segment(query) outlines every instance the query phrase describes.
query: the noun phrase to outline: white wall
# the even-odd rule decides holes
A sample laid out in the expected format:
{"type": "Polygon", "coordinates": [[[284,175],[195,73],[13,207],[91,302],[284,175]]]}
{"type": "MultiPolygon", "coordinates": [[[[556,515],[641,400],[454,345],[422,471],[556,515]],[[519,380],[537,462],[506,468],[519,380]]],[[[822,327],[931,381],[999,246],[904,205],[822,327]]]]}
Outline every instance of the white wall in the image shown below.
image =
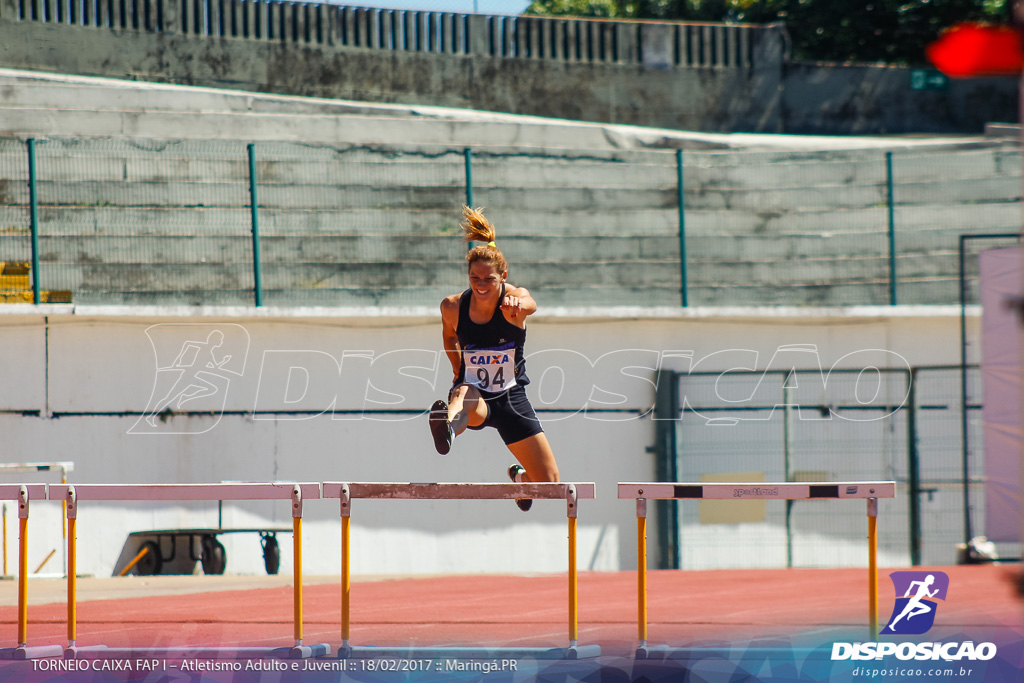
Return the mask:
{"type": "MultiPolygon", "coordinates": [[[[511,457],[493,430],[463,435],[446,458],[434,453],[424,410],[450,386],[450,367],[440,351],[440,321],[434,310],[348,310],[166,309],[12,305],[0,307],[0,426],[4,461],[74,460],[72,483],[123,483],[259,481],[504,481],[511,457]],[[216,329],[225,335],[214,356],[223,366],[204,370],[213,395],[186,402],[167,420],[144,421],[180,374],[171,367],[187,341],[205,342],[216,329]]],[[[645,413],[654,405],[654,368],[723,370],[755,350],[758,368],[772,367],[780,345],[814,345],[824,369],[856,351],[860,361],[871,358],[888,367],[901,356],[911,365],[959,363],[959,309],[951,307],[835,309],[551,310],[531,321],[527,351],[531,399],[540,412],[565,481],[596,481],[598,500],[580,504],[579,567],[610,570],[635,567],[635,511],[632,501],[616,500],[616,482],[654,479],[653,422],[645,413]],[[746,349],[746,355],[720,351],[746,349]]],[[[506,501],[355,501],[352,509],[354,573],[562,572],[566,564],[565,506],[541,500],[528,515],[506,501]]],[[[79,515],[79,570],[109,576],[134,550],[125,546],[128,532],[181,526],[216,527],[217,503],[81,504],[79,515]]],[[[337,501],[307,501],[304,528],[306,573],[339,573],[340,529],[337,501]]],[[[291,526],[287,502],[224,503],[224,526],[291,526]]],[[[231,573],[262,573],[263,567],[255,535],[224,536],[231,573]]],[[[33,568],[61,541],[60,516],[51,511],[33,525],[29,564],[33,568]]],[[[282,573],[291,571],[289,534],[281,535],[282,573]]],[[[8,541],[15,548],[17,524],[9,514],[8,541]]],[[[968,319],[975,334],[976,311],[968,319]]]]}

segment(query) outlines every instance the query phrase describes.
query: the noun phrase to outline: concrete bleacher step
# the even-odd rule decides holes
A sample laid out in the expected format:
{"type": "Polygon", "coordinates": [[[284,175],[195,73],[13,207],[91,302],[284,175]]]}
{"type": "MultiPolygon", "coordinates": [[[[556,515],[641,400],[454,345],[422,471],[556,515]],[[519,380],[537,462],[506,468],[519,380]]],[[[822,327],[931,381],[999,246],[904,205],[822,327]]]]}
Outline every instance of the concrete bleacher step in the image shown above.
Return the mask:
{"type": "MultiPolygon", "coordinates": [[[[781,136],[763,136],[754,144],[739,136],[706,136],[418,107],[388,106],[126,82],[0,72],[0,244],[0,253],[29,257],[27,175],[24,136],[36,135],[43,285],[76,291],[77,303],[252,304],[253,275],[247,142],[256,143],[264,301],[296,305],[422,305],[465,287],[464,247],[456,236],[466,177],[462,147],[472,147],[474,204],[485,207],[511,264],[512,278],[544,289],[545,305],[678,304],[680,285],[675,146],[686,147],[684,197],[691,300],[714,306],[746,302],[827,305],[888,302],[886,150],[892,150],[901,303],[956,301],[957,240],[960,233],[1019,231],[1020,146],[1006,141],[876,141],[858,149],[786,149],[781,136]]],[[[10,274],[11,291],[22,298],[32,279],[10,274]]]]}
{"type": "MultiPolygon", "coordinates": [[[[580,149],[601,150],[686,147],[694,149],[769,149],[787,144],[784,136],[755,136],[702,134],[615,125],[596,124],[417,105],[389,105],[97,78],[0,69],[0,128],[0,136],[50,135],[119,136],[163,139],[192,138],[263,140],[293,140],[305,143],[349,143],[396,142],[421,144],[495,146],[542,149],[580,149]]],[[[981,138],[937,140],[839,141],[835,139],[821,143],[832,147],[909,149],[940,146],[947,149],[993,144],[981,138]]],[[[806,149],[808,144],[805,138],[798,145],[806,149]]]]}

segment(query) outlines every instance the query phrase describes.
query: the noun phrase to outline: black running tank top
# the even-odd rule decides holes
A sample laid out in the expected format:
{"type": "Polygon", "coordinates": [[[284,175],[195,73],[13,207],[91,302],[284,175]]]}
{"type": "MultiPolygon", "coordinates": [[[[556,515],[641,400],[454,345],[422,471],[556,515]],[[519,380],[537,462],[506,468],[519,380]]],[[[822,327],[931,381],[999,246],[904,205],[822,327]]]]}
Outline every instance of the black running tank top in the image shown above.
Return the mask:
{"type": "Polygon", "coordinates": [[[511,323],[504,317],[500,305],[505,295],[505,287],[503,283],[499,302],[490,319],[485,324],[478,324],[471,321],[469,311],[472,292],[468,289],[461,294],[456,332],[461,351],[459,382],[471,385],[488,394],[499,394],[517,385],[525,385],[529,383],[525,368],[524,349],[526,330],[511,323]]]}

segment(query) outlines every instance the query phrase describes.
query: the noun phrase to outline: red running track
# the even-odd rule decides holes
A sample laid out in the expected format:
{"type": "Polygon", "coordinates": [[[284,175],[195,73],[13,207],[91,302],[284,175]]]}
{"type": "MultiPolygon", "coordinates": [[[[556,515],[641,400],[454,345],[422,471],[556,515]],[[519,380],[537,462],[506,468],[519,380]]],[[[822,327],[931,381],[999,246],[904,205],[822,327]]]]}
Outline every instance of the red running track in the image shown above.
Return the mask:
{"type": "MultiPolygon", "coordinates": [[[[795,569],[781,570],[660,571],[648,573],[649,643],[678,647],[705,646],[787,637],[845,633],[867,640],[867,573],[865,569],[795,569]]],[[[561,647],[567,645],[567,581],[564,575],[522,576],[474,575],[352,583],[351,645],[561,647]]],[[[120,647],[290,646],[293,642],[292,588],[278,588],[80,602],[78,610],[78,644],[120,647]]],[[[992,628],[1024,633],[1024,613],[1012,583],[1016,568],[993,566],[938,567],[950,576],[949,596],[937,614],[933,636],[992,628]]],[[[599,644],[606,655],[632,655],[637,639],[636,573],[632,572],[584,572],[579,577],[579,645],[599,644]]],[[[304,643],[329,643],[334,651],[340,643],[340,583],[304,587],[304,643]]],[[[29,645],[66,644],[66,605],[61,603],[29,607],[29,645]]],[[[17,639],[17,607],[0,607],[0,647],[14,646],[17,639]]],[[[894,597],[887,570],[879,570],[879,619],[884,622],[892,609],[894,597]]]]}

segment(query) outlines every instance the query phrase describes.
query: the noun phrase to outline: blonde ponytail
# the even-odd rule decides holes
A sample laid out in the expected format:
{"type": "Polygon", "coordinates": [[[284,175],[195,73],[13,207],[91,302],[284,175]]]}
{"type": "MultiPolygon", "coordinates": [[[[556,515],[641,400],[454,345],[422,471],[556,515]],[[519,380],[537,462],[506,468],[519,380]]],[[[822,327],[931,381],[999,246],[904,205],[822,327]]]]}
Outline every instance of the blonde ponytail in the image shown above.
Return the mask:
{"type": "Polygon", "coordinates": [[[468,206],[463,206],[463,221],[459,224],[463,231],[463,241],[467,242],[478,241],[486,244],[474,247],[467,253],[466,258],[469,266],[478,261],[485,261],[492,264],[499,273],[505,273],[508,269],[506,259],[495,243],[496,232],[494,227],[483,214],[481,209],[474,209],[468,206]]]}

